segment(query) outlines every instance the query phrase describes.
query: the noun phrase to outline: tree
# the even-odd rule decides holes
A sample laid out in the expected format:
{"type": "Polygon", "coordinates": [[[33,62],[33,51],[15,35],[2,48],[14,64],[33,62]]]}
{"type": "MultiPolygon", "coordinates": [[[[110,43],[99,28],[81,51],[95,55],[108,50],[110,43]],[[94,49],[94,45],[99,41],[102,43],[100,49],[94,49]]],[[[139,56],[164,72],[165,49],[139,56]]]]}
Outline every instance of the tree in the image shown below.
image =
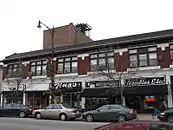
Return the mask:
{"type": "Polygon", "coordinates": [[[29,74],[29,79],[25,80],[24,78],[23,80],[24,74],[24,73],[22,69],[23,67],[21,62],[19,62],[15,64],[15,67],[13,67],[13,71],[12,71],[9,73],[8,74],[5,81],[8,86],[8,90],[12,91],[9,93],[9,97],[11,97],[12,102],[15,102],[15,98],[21,96],[21,94],[25,92],[26,90],[27,89],[37,83],[33,83],[31,76],[33,75],[29,74]]]}
{"type": "Polygon", "coordinates": [[[122,102],[123,104],[123,94],[125,85],[122,82],[123,79],[128,79],[134,75],[135,75],[135,70],[133,71],[123,71],[123,66],[122,64],[119,71],[115,71],[114,66],[114,58],[112,61],[108,61],[107,57],[107,53],[109,52],[106,48],[105,51],[105,59],[100,59],[103,61],[99,61],[99,66],[98,64],[95,68],[96,71],[92,74],[96,75],[94,76],[99,75],[105,77],[109,82],[110,80],[111,85],[109,85],[109,86],[111,90],[110,90],[113,94],[118,95],[120,94],[121,103],[123,106],[122,102]],[[118,90],[117,88],[118,86],[118,90]]]}

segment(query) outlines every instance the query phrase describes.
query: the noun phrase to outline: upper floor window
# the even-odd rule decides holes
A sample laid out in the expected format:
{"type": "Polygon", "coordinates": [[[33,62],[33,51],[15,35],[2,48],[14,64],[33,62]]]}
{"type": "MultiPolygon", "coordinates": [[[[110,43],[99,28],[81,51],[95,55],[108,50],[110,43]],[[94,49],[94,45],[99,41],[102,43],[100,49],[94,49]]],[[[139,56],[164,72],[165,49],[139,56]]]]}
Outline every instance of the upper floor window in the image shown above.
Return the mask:
{"type": "Polygon", "coordinates": [[[21,75],[21,63],[16,63],[12,64],[9,64],[7,67],[7,73],[9,77],[15,77],[21,75]]]}
{"type": "Polygon", "coordinates": [[[143,67],[150,66],[154,66],[158,65],[157,54],[157,48],[155,47],[151,47],[147,48],[141,48],[129,50],[129,57],[130,67],[143,67]]]}
{"type": "Polygon", "coordinates": [[[33,76],[44,75],[46,75],[47,71],[46,67],[47,69],[47,61],[45,60],[41,60],[43,61],[34,61],[30,63],[30,72],[31,72],[33,76]]]}
{"type": "Polygon", "coordinates": [[[58,61],[58,72],[59,74],[70,73],[77,73],[77,57],[66,57],[62,58],[59,58],[58,61]]]}
{"type": "Polygon", "coordinates": [[[173,45],[170,45],[170,52],[171,62],[173,65],[173,45]]]}
{"type": "Polygon", "coordinates": [[[98,70],[102,69],[100,70],[114,69],[114,52],[106,52],[108,53],[103,52],[102,53],[98,53],[92,54],[90,56],[90,70],[93,71],[98,70]]]}

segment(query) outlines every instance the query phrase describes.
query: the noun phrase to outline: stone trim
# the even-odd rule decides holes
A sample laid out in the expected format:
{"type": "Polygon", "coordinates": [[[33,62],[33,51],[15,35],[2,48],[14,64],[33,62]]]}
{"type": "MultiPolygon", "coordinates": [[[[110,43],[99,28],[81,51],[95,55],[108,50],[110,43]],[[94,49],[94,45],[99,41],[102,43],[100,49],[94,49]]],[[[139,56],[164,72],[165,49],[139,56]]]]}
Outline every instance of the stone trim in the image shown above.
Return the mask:
{"type": "Polygon", "coordinates": [[[87,54],[81,54],[77,55],[77,57],[81,57],[83,61],[85,57],[89,56],[89,53],[85,53],[87,54]]]}
{"type": "Polygon", "coordinates": [[[122,49],[118,49],[114,50],[114,53],[119,53],[120,56],[121,54],[122,56],[123,52],[127,52],[128,50],[128,48],[124,48],[122,49]]]}
{"type": "Polygon", "coordinates": [[[9,65],[5,64],[4,63],[3,67],[7,67],[9,65]]]}
{"type": "Polygon", "coordinates": [[[160,69],[160,66],[148,66],[146,67],[131,68],[128,68],[127,71],[141,71],[139,70],[143,71],[141,70],[147,70],[160,69]]]}
{"type": "Polygon", "coordinates": [[[161,48],[161,50],[165,50],[165,48],[169,46],[169,43],[163,43],[161,44],[157,44],[157,48],[161,48]]]}

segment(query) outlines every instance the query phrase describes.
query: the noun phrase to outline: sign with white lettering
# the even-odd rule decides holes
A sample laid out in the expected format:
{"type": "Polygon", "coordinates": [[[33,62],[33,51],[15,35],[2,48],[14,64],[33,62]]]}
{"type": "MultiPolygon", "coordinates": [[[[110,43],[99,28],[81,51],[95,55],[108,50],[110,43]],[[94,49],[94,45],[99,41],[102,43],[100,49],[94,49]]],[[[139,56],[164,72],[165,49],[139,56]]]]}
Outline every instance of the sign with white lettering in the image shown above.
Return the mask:
{"type": "Polygon", "coordinates": [[[78,88],[82,88],[82,83],[80,82],[60,82],[62,83],[57,83],[55,84],[56,88],[54,89],[67,89],[78,88]]]}
{"type": "Polygon", "coordinates": [[[143,86],[146,85],[144,86],[149,85],[159,85],[163,84],[161,85],[165,84],[165,78],[163,77],[141,77],[143,78],[138,78],[126,79],[125,81],[125,85],[128,86],[143,86]]]}
{"type": "Polygon", "coordinates": [[[118,86],[119,83],[118,80],[116,82],[112,81],[98,81],[86,82],[86,88],[90,88],[103,87],[112,87],[113,85],[118,86]]]}

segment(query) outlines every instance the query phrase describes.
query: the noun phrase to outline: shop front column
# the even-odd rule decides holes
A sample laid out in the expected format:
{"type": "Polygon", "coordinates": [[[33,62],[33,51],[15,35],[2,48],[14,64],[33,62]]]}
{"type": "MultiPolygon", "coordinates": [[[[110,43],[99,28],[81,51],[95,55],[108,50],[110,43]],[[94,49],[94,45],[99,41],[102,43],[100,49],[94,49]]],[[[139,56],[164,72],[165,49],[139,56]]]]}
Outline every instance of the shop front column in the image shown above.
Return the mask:
{"type": "Polygon", "coordinates": [[[167,98],[168,104],[168,108],[169,108],[173,107],[172,98],[171,86],[168,84],[168,94],[167,98]]]}
{"type": "Polygon", "coordinates": [[[168,91],[167,100],[168,104],[168,108],[169,108],[173,107],[172,99],[172,95],[171,84],[170,75],[165,75],[166,80],[166,84],[169,85],[167,87],[168,91]]]}
{"type": "Polygon", "coordinates": [[[123,95],[123,106],[127,105],[126,104],[125,101],[125,97],[123,95]]]}
{"type": "Polygon", "coordinates": [[[81,103],[82,109],[85,109],[85,98],[83,96],[81,99],[81,103]]]}
{"type": "MultiPolygon", "coordinates": [[[[121,79],[121,83],[120,81],[121,85],[122,88],[123,86],[122,90],[124,91],[124,79],[121,79]]],[[[125,103],[125,97],[123,95],[122,99],[123,97],[122,102],[122,103],[125,107],[126,104],[125,103]]],[[[123,93],[123,92],[122,91],[122,93],[123,93]]]]}
{"type": "Polygon", "coordinates": [[[23,92],[23,105],[26,105],[26,94],[27,93],[23,92]]]}
{"type": "MultiPolygon", "coordinates": [[[[81,100],[81,105],[82,109],[85,109],[85,104],[86,100],[85,97],[82,97],[81,100]]],[[[86,83],[85,81],[82,81],[82,92],[84,90],[86,86],[85,87],[86,83]]]]}
{"type": "Polygon", "coordinates": [[[3,100],[4,97],[2,92],[1,94],[1,100],[0,104],[2,107],[3,104],[3,102],[4,98],[3,100]]]}

